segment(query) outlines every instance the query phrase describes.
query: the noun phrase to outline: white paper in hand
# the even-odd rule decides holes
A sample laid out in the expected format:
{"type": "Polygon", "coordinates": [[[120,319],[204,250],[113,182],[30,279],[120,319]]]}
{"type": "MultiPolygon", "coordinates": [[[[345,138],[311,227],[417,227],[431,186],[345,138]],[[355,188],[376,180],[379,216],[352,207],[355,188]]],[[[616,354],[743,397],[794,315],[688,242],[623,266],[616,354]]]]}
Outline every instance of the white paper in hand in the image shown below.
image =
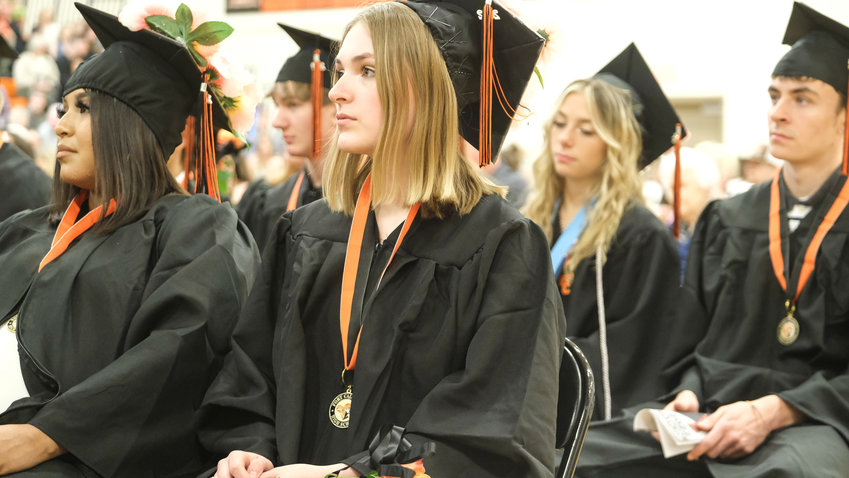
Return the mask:
{"type": "Polygon", "coordinates": [[[675,411],[652,409],[642,409],[636,414],[633,425],[634,431],[646,431],[650,432],[657,431],[659,435],[664,457],[668,458],[688,452],[705,437],[705,432],[700,432],[692,429],[690,425],[696,421],[689,416],[675,411]]]}

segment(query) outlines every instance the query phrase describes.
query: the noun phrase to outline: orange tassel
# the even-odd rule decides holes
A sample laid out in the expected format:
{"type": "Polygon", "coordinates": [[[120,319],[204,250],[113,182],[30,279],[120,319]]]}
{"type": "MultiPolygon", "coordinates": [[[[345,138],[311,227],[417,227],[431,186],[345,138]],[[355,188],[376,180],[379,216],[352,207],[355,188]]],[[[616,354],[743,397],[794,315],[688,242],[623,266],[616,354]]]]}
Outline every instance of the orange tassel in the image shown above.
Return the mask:
{"type": "Polygon", "coordinates": [[[183,133],[184,147],[184,172],[181,186],[186,190],[188,190],[189,179],[191,172],[191,161],[194,155],[194,149],[195,145],[194,141],[196,132],[196,118],[190,114],[186,121],[186,126],[183,133]]]}
{"type": "MultiPolygon", "coordinates": [[[[847,102],[845,114],[844,135],[844,144],[843,157],[842,174],[849,176],[849,94],[847,94],[847,102]]],[[[847,62],[847,67],[849,70],[849,62],[847,62]]],[[[846,89],[849,91],[849,88],[846,89]]]]}
{"type": "Polygon", "coordinates": [[[323,65],[320,59],[320,49],[315,49],[313,54],[311,90],[313,105],[313,158],[319,158],[321,150],[322,134],[321,110],[323,102],[323,65]]]}
{"type": "Polygon", "coordinates": [[[681,169],[681,159],[680,155],[682,136],[682,125],[677,122],[675,133],[673,137],[675,157],[674,183],[673,202],[674,213],[673,224],[673,235],[677,241],[680,236],[680,221],[681,169]]]}
{"type": "Polygon", "coordinates": [[[482,63],[480,85],[480,120],[479,143],[480,160],[478,164],[482,167],[491,164],[491,127],[492,105],[493,71],[493,60],[492,56],[493,42],[494,15],[492,5],[492,0],[487,0],[482,10],[483,34],[482,63]]]}
{"type": "Polygon", "coordinates": [[[206,81],[202,84],[203,98],[203,109],[201,117],[200,138],[198,159],[196,163],[197,167],[197,178],[195,186],[195,193],[199,192],[199,189],[203,188],[207,194],[213,197],[220,202],[221,199],[218,187],[216,163],[214,144],[214,130],[212,120],[212,105],[210,96],[206,85],[206,81]]]}

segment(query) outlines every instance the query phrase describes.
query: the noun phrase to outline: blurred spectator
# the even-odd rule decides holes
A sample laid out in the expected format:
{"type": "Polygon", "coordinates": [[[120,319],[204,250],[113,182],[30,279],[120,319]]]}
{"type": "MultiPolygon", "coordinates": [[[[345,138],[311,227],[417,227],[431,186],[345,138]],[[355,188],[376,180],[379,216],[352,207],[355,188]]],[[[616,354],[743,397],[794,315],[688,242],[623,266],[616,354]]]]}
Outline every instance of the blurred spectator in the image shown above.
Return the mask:
{"type": "Polygon", "coordinates": [[[62,31],[59,48],[59,52],[56,61],[60,76],[57,100],[61,101],[61,94],[64,89],[64,86],[73,71],[86,59],[93,55],[96,51],[95,44],[92,37],[92,30],[83,22],[81,23],[77,22],[65,26],[62,31]]]}
{"type": "Polygon", "coordinates": [[[37,22],[33,27],[31,36],[37,35],[46,40],[51,57],[57,58],[60,29],[60,25],[54,21],[53,11],[52,8],[44,8],[39,13],[37,22]]]}
{"type": "Polygon", "coordinates": [[[31,92],[36,90],[41,91],[53,98],[59,86],[59,72],[56,62],[49,53],[47,40],[39,35],[34,35],[28,45],[27,51],[20,55],[13,65],[12,75],[16,85],[18,96],[29,96],[31,92]]]}
{"type": "Polygon", "coordinates": [[[712,141],[701,141],[693,148],[712,158],[719,172],[719,198],[728,197],[727,190],[729,182],[733,182],[739,179],[740,175],[740,167],[737,155],[732,153],[726,145],[712,141]]]}
{"type": "MultiPolygon", "coordinates": [[[[681,153],[680,226],[679,249],[683,272],[686,262],[690,239],[699,216],[709,202],[721,196],[721,176],[714,158],[697,149],[686,147],[682,147],[681,153]]],[[[661,158],[660,173],[660,178],[665,190],[668,204],[673,204],[673,194],[675,166],[675,153],[668,153],[661,158]]],[[[668,216],[665,221],[670,224],[673,218],[668,216]]]]}
{"type": "MultiPolygon", "coordinates": [[[[25,43],[22,38],[18,27],[12,19],[12,12],[13,6],[10,0],[0,0],[0,34],[9,46],[20,54],[25,46],[25,43]]],[[[11,71],[13,60],[10,58],[2,58],[0,61],[0,76],[11,76],[11,71]]]]}
{"type": "Polygon", "coordinates": [[[742,193],[746,191],[756,184],[771,180],[784,162],[770,155],[766,144],[759,144],[754,150],[744,154],[739,157],[739,166],[741,173],[740,177],[728,182],[726,186],[726,191],[728,196],[733,196],[742,193]]]}
{"type": "MultiPolygon", "coordinates": [[[[0,131],[0,189],[3,193],[3,200],[0,204],[0,222],[22,210],[37,208],[47,204],[50,197],[51,185],[50,178],[36,166],[32,159],[33,143],[34,138],[28,137],[33,132],[20,125],[9,124],[6,129],[0,131]],[[16,126],[19,134],[12,134],[16,126]],[[19,148],[16,144],[26,148],[26,152],[19,148]]],[[[0,111],[6,102],[5,88],[0,87],[4,91],[0,96],[0,111]]]]}
{"type": "Polygon", "coordinates": [[[752,184],[759,184],[773,179],[777,171],[784,162],[772,156],[769,152],[768,146],[764,144],[759,146],[753,153],[740,157],[741,173],[742,179],[752,184]]]}
{"type": "Polygon", "coordinates": [[[524,157],[524,151],[516,144],[510,144],[502,149],[495,163],[483,168],[484,172],[489,175],[496,184],[508,186],[507,201],[514,207],[518,209],[524,204],[528,194],[528,180],[520,173],[521,167],[524,157]]]}
{"type": "Polygon", "coordinates": [[[37,129],[41,123],[45,121],[47,113],[48,99],[47,95],[43,92],[38,90],[30,91],[27,107],[29,114],[29,121],[25,126],[32,129],[37,129]]]}

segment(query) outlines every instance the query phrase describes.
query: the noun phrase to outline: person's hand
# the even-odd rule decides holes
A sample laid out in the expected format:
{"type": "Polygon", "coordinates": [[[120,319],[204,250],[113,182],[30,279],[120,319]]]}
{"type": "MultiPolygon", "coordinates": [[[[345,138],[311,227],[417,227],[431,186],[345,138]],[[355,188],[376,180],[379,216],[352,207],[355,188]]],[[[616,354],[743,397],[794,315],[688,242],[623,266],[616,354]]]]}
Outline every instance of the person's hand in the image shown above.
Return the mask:
{"type": "Polygon", "coordinates": [[[759,447],[772,431],[800,422],[804,418],[803,414],[776,395],[769,395],[753,401],[743,401],[720,407],[715,412],[700,419],[695,425],[696,430],[708,433],[704,439],[688,453],[687,460],[695,460],[701,457],[732,459],[747,456],[759,447]]]}
{"type": "Polygon", "coordinates": [[[7,424],[0,426],[0,475],[26,470],[67,452],[42,431],[30,424],[7,424]]]}
{"type": "MultiPolygon", "coordinates": [[[[699,406],[699,402],[695,393],[690,390],[683,390],[678,393],[673,401],[669,402],[663,409],[664,410],[674,411],[684,413],[691,413],[698,412],[699,406]]],[[[659,433],[655,431],[650,433],[659,443],[660,439],[659,433]]]]}
{"type": "Polygon", "coordinates": [[[260,478],[323,478],[328,474],[344,469],[339,475],[341,477],[353,477],[360,476],[352,469],[343,464],[338,464],[322,466],[305,464],[292,464],[271,469],[262,474],[260,478]]]}
{"type": "Polygon", "coordinates": [[[690,390],[683,390],[677,394],[674,400],[668,403],[664,408],[664,410],[669,410],[684,413],[689,413],[698,412],[699,406],[699,401],[695,393],[690,390]]]}
{"type": "Polygon", "coordinates": [[[236,450],[231,452],[227,457],[219,461],[214,478],[257,478],[264,472],[273,468],[273,463],[268,459],[261,455],[254,453],[236,450]]]}

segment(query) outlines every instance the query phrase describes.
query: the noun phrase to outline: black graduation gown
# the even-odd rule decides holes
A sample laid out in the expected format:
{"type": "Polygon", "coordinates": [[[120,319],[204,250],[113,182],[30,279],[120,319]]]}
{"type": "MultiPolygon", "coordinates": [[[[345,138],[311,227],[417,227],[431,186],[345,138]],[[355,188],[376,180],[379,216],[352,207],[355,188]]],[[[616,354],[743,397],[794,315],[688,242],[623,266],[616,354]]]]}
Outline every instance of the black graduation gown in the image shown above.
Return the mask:
{"type": "Polygon", "coordinates": [[[540,477],[553,475],[557,381],[565,323],[552,275],[546,242],[540,230],[497,196],[487,196],[466,216],[452,215],[442,220],[416,218],[377,291],[365,299],[364,324],[354,378],[350,426],[334,448],[315,453],[321,443],[305,443],[305,426],[327,422],[331,398],[343,390],[340,381],[343,360],[338,318],[342,273],[351,217],[329,211],[326,201],[318,201],[282,216],[263,255],[263,277],[254,289],[234,335],[233,350],[204,400],[201,441],[220,458],[235,449],[255,451],[282,465],[310,459],[317,464],[331,464],[362,451],[383,424],[396,424],[436,442],[436,455],[423,460],[430,475],[441,477],[540,477]],[[311,409],[318,410],[317,416],[304,416],[311,409]]]}
{"type": "Polygon", "coordinates": [[[138,220],[103,237],[87,230],[61,255],[37,272],[39,263],[48,250],[56,228],[47,222],[47,208],[17,215],[0,224],[0,314],[6,318],[19,311],[17,334],[24,380],[31,396],[17,401],[0,415],[0,424],[29,423],[42,430],[70,454],[41,468],[49,471],[66,462],[86,476],[184,476],[198,472],[202,459],[196,436],[196,410],[229,345],[229,337],[258,270],[258,252],[249,234],[229,206],[219,204],[207,196],[173,196],[160,199],[138,220]]]}
{"type": "MultiPolygon", "coordinates": [[[[785,315],[785,294],[776,279],[770,259],[768,229],[770,183],[764,183],[739,196],[710,204],[701,216],[690,246],[690,253],[680,309],[682,331],[677,334],[682,344],[699,342],[680,389],[688,388],[696,392],[705,410],[711,411],[722,405],[775,393],[815,421],[832,426],[849,442],[849,296],[846,292],[849,276],[849,208],[845,209],[824,239],[815,261],[815,268],[796,304],[796,318],[800,325],[800,335],[792,345],[781,345],[777,339],[778,323],[785,315]]],[[[823,186],[824,199],[808,215],[799,227],[807,230],[804,238],[798,238],[793,269],[796,278],[811,235],[834,201],[845,179],[836,172],[823,186]]],[[[786,218],[782,228],[787,231],[786,218]]],[[[786,193],[781,187],[783,201],[786,193]]]]}
{"type": "Polygon", "coordinates": [[[0,147],[0,191],[2,191],[2,201],[0,201],[0,222],[20,211],[38,208],[47,204],[50,198],[51,190],[51,179],[36,165],[32,159],[16,146],[10,143],[3,143],[0,147]]]}
{"type": "MultiPolygon", "coordinates": [[[[265,248],[267,239],[279,217],[285,212],[290,198],[300,173],[296,173],[282,183],[272,187],[263,180],[256,181],[250,185],[237,205],[236,210],[240,218],[247,226],[253,235],[261,252],[265,248]]],[[[322,198],[322,189],[313,186],[309,175],[304,167],[305,177],[302,183],[298,195],[297,208],[322,198]]]]}
{"type": "MultiPolygon", "coordinates": [[[[611,394],[611,411],[614,416],[625,407],[657,397],[670,387],[661,375],[668,364],[666,356],[668,337],[674,319],[673,312],[674,303],[679,292],[680,264],[676,243],[668,230],[651,212],[641,205],[634,205],[623,215],[609,250],[602,274],[607,333],[611,394]]],[[[595,255],[581,261],[576,270],[569,295],[561,295],[565,314],[569,323],[568,335],[584,352],[594,372],[596,387],[596,403],[592,418],[600,420],[604,416],[601,359],[598,320],[595,255]]]]}
{"type": "MultiPolygon", "coordinates": [[[[845,476],[849,460],[849,296],[844,291],[849,280],[849,210],[845,210],[825,237],[816,258],[814,270],[797,303],[795,316],[799,323],[800,335],[792,345],[781,345],[777,338],[778,323],[785,315],[785,295],[775,276],[770,259],[768,230],[770,183],[761,184],[738,196],[709,204],[699,219],[691,241],[685,280],[677,309],[676,328],[667,337],[671,357],[690,352],[679,364],[684,371],[680,384],[655,402],[642,404],[629,409],[625,418],[591,425],[583,450],[577,476],[677,476],[674,467],[688,463],[681,459],[663,460],[659,444],[647,434],[632,432],[633,414],[641,407],[659,408],[669,402],[679,390],[690,389],[698,395],[703,413],[715,411],[721,405],[776,394],[808,416],[809,420],[799,425],[775,431],[755,452],[738,460],[701,460],[713,477],[845,476]]],[[[821,187],[822,198],[785,243],[794,245],[793,260],[795,278],[811,235],[834,200],[845,179],[836,173],[821,187]]],[[[784,205],[782,212],[782,230],[788,231],[784,205]]],[[[782,203],[790,202],[785,189],[781,187],[782,203]]]]}

